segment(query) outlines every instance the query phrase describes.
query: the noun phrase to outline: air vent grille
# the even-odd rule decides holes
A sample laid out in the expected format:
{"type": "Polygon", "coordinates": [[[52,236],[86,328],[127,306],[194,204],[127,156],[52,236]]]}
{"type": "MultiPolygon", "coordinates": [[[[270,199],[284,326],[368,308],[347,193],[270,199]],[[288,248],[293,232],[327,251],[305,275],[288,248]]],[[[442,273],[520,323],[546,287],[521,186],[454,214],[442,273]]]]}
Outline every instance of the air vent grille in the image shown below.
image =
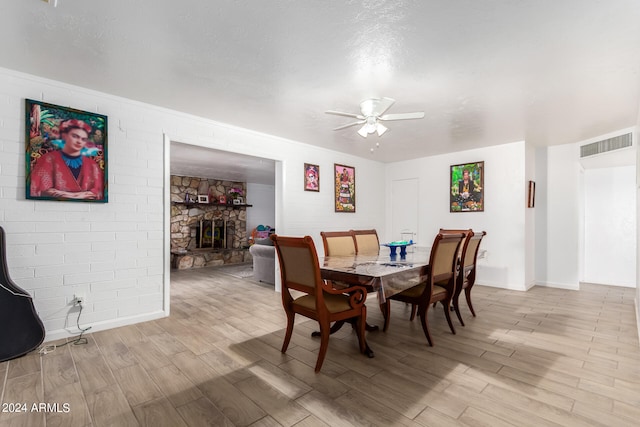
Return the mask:
{"type": "Polygon", "coordinates": [[[588,144],[580,147],[581,152],[580,155],[581,158],[603,153],[606,152],[623,148],[632,146],[632,136],[631,132],[626,134],[588,144]]]}

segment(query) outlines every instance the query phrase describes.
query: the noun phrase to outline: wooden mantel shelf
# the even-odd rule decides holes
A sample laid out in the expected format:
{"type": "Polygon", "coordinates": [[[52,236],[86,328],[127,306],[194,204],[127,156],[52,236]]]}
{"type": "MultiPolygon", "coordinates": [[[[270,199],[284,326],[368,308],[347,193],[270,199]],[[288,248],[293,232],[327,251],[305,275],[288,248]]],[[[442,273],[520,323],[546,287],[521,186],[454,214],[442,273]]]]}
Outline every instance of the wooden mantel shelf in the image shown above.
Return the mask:
{"type": "Polygon", "coordinates": [[[251,207],[254,205],[248,204],[232,204],[210,203],[196,203],[178,202],[174,201],[171,205],[180,205],[185,206],[188,208],[202,206],[210,206],[230,208],[236,208],[251,207]]]}

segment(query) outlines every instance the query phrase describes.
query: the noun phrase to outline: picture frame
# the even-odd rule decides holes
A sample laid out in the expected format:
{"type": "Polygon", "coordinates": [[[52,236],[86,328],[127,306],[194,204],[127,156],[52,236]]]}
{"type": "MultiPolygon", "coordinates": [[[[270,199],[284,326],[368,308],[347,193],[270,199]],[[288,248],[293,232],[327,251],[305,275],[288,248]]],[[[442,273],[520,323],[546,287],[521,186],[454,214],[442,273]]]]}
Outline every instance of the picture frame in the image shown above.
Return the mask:
{"type": "Polygon", "coordinates": [[[527,207],[530,208],[534,208],[535,206],[535,182],[530,180],[529,182],[528,189],[528,194],[527,207]]]}
{"type": "Polygon", "coordinates": [[[339,164],[334,164],[334,177],[335,199],[335,212],[356,212],[356,199],[355,176],[355,167],[339,164]]]}
{"type": "Polygon", "coordinates": [[[25,99],[25,139],[26,199],[39,200],[108,203],[108,118],[104,115],[38,101],[25,99]]]}
{"type": "Polygon", "coordinates": [[[234,199],[233,200],[233,204],[236,205],[240,205],[244,204],[244,200],[243,197],[239,196],[234,199]]]}
{"type": "Polygon", "coordinates": [[[208,204],[209,203],[209,199],[208,195],[198,195],[198,200],[197,198],[198,203],[208,204]]]}
{"type": "Polygon", "coordinates": [[[303,177],[304,185],[304,190],[307,191],[320,192],[320,186],[319,165],[304,163],[304,179],[303,177]]]}
{"type": "Polygon", "coordinates": [[[450,212],[484,212],[484,161],[478,162],[450,165],[450,179],[449,183],[450,205],[450,212]]]}
{"type": "Polygon", "coordinates": [[[226,204],[226,197],[223,193],[223,195],[219,195],[218,198],[218,203],[221,204],[226,204]]]}

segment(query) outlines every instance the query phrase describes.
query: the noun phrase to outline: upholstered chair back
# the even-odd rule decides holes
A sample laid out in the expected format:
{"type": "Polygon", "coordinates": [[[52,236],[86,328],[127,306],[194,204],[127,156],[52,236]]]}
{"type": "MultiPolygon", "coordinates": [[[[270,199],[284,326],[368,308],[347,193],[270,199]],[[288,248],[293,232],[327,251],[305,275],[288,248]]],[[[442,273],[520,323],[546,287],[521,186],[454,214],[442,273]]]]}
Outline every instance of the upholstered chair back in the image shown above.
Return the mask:
{"type": "Polygon", "coordinates": [[[316,277],[315,273],[317,268],[317,258],[313,258],[309,248],[305,247],[301,247],[281,246],[279,249],[285,271],[284,277],[289,286],[302,291],[313,294],[316,286],[316,277]]]}
{"type": "Polygon", "coordinates": [[[352,231],[356,244],[357,255],[378,255],[380,248],[379,242],[376,230],[352,230],[352,231]]]}
{"type": "Polygon", "coordinates": [[[350,231],[345,231],[343,232],[321,232],[321,234],[323,241],[325,256],[354,256],[356,253],[355,241],[350,231]]]}
{"type": "Polygon", "coordinates": [[[456,234],[446,235],[438,234],[434,243],[431,254],[431,260],[429,264],[431,267],[431,273],[433,277],[433,281],[436,282],[444,278],[450,277],[454,270],[459,247],[464,235],[462,234],[456,234]]]}

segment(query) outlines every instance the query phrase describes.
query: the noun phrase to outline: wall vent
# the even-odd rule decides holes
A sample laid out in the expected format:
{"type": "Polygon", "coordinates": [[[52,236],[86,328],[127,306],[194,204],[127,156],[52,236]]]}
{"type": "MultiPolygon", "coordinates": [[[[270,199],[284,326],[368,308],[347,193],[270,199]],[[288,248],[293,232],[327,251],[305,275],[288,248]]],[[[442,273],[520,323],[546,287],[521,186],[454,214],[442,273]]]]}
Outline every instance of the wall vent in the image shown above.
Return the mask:
{"type": "Polygon", "coordinates": [[[582,158],[615,150],[632,146],[632,133],[626,133],[628,134],[621,135],[589,144],[580,147],[580,157],[582,158]]]}

